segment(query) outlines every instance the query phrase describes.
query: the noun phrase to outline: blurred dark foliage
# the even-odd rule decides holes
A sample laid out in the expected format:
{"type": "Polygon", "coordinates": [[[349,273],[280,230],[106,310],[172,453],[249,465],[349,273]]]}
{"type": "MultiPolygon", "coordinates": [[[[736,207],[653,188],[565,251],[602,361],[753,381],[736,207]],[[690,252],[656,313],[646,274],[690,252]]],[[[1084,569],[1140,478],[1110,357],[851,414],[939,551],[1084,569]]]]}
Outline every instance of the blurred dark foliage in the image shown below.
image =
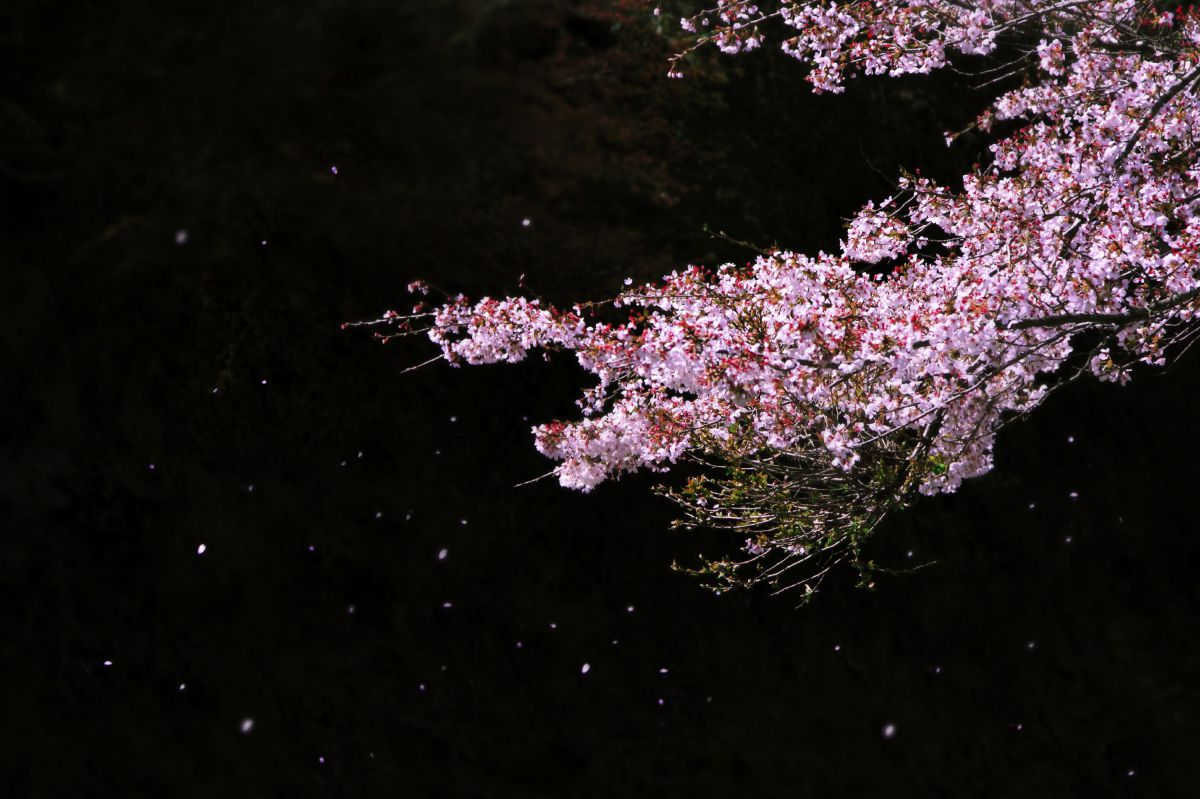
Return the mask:
{"type": "Polygon", "coordinates": [[[874,558],[898,568],[937,563],[858,592],[849,574],[801,612],[787,596],[706,594],[667,564],[736,548],[737,540],[665,532],[672,509],[649,493],[653,475],[624,480],[583,497],[546,483],[512,488],[550,467],[531,450],[530,423],[569,414],[580,379],[568,362],[399,374],[432,353],[420,341],[383,346],[338,325],[408,303],[403,286],[414,277],[474,295],[515,291],[520,278],[556,302],[610,295],[626,276],[647,280],[683,265],[752,257],[703,233],[706,224],[744,240],[810,250],[836,247],[841,220],[866,199],[883,197],[901,165],[950,179],[984,156],[980,140],[943,148],[940,133],[972,118],[987,98],[963,75],[855,83],[844,97],[810,96],[799,65],[770,51],[739,59],[701,58],[685,82],[663,77],[676,34],[633,0],[166,4],[127,0],[75,9],[30,2],[0,9],[0,289],[4,302],[0,511],[4,522],[0,796],[860,796],[1192,796],[1199,779],[1200,563],[1194,495],[1196,359],[1122,389],[1081,383],[1002,436],[996,473],[899,516],[875,541],[874,558]]]}

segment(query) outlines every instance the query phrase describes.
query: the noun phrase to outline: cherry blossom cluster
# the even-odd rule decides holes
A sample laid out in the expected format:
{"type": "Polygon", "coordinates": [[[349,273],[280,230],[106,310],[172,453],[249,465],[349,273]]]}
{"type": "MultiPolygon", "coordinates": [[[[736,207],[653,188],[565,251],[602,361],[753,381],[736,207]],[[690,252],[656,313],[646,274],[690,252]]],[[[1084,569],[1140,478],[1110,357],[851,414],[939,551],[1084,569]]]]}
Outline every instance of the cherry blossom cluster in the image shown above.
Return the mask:
{"type": "Polygon", "coordinates": [[[987,55],[1002,46],[1019,56],[1008,68],[1025,72],[1024,85],[997,98],[975,123],[985,133],[1002,120],[1012,132],[994,141],[991,161],[963,177],[961,190],[912,174],[901,175],[895,195],[862,207],[834,253],[767,252],[748,264],[680,269],[656,283],[628,287],[608,303],[560,309],[523,297],[469,301],[462,296],[388,320],[428,334],[452,365],[518,361],[537,349],[570,350],[597,381],[580,399],[581,419],[536,426],[535,442],[564,486],[587,491],[612,476],[641,469],[663,470],[686,458],[727,470],[667,492],[684,506],[688,522],[744,530],[746,559],[709,562],[704,571],[727,583],[775,581],[799,563],[797,583],[810,591],[834,559],[857,555],[860,537],[914,492],[944,493],[991,469],[993,440],[1001,424],[1036,407],[1054,387],[1085,372],[1124,383],[1137,361],[1160,365],[1191,338],[1200,295],[1200,14],[1133,0],[982,0],[972,4],[938,0],[756,3],[720,0],[716,7],[682,20],[700,38],[670,65],[675,76],[686,53],[708,43],[735,53],[761,45],[773,25],[783,31],[781,49],[811,66],[807,77],[817,91],[840,92],[848,76],[930,72],[959,55],[987,55]]]}

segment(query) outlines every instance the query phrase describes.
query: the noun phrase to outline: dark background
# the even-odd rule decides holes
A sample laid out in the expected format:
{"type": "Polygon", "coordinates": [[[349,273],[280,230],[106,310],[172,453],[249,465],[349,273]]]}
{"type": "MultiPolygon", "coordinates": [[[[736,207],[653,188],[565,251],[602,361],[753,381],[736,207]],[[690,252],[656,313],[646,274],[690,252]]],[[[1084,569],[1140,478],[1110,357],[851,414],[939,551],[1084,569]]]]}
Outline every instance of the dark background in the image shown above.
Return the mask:
{"type": "Polygon", "coordinates": [[[842,574],[808,607],[760,592],[714,597],[668,565],[735,549],[735,539],[667,531],[671,510],[639,475],[582,496],[547,483],[512,488],[550,467],[531,448],[530,424],[571,414],[580,378],[569,361],[400,374],[434,353],[426,341],[377,342],[338,325],[408,304],[404,284],[417,277],[475,296],[515,291],[520,277],[555,302],[594,298],[685,265],[752,257],[703,233],[705,223],[751,241],[811,250],[836,247],[841,220],[908,166],[951,179],[983,156],[978,139],[943,148],[940,132],[971,119],[988,98],[962,76],[854,83],[843,97],[809,95],[800,65],[773,52],[699,61],[686,81],[667,81],[665,59],[679,42],[636,0],[168,4],[129,0],[71,10],[40,2],[0,10],[0,413],[0,658],[0,796],[38,796],[1194,796],[1200,781],[1200,544],[1195,533],[1196,357],[1122,388],[1082,382],[1002,434],[996,471],[952,496],[924,500],[880,531],[869,554],[900,569],[935,562],[860,591],[842,574]]]}

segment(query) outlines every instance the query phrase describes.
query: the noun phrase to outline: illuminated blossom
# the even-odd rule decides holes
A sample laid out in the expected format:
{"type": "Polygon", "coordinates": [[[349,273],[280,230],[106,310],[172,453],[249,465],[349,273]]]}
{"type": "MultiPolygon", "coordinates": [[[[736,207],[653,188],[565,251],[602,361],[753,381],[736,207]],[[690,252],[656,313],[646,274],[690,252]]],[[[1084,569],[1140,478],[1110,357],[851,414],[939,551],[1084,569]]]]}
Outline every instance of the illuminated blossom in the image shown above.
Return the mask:
{"type": "Polygon", "coordinates": [[[1003,40],[1020,48],[1026,83],[998,97],[978,118],[985,133],[995,120],[1014,120],[1014,131],[991,144],[991,161],[963,177],[961,191],[916,175],[902,175],[898,194],[867,205],[850,221],[839,252],[809,255],[783,250],[760,256],[749,265],[691,266],[644,286],[630,285],[610,302],[628,321],[600,321],[594,305],[558,310],[521,297],[473,302],[457,296],[434,311],[388,319],[426,332],[451,363],[517,362],[539,347],[572,351],[597,383],[579,400],[583,418],[534,427],[537,449],[556,461],[561,484],[586,491],[612,476],[641,469],[663,470],[683,459],[727,466],[668,493],[685,507],[684,523],[729,527],[747,535],[744,559],[709,562],[703,569],[724,585],[765,580],[812,589],[834,560],[858,557],[860,541],[881,518],[916,492],[944,493],[991,469],[994,434],[1005,421],[1035,408],[1053,388],[1085,372],[1124,383],[1134,363],[1162,364],[1192,331],[1200,289],[1200,141],[1200,14],[1159,12],[1135,0],[1064,2],[992,0],[969,4],[932,0],[757,5],[726,0],[683,21],[684,30],[704,32],[693,47],[671,60],[672,76],[690,51],[710,43],[729,53],[755,48],[773,28],[784,52],[806,62],[815,91],[841,92],[848,76],[923,73],[945,66],[956,54],[987,55],[1003,40]],[[861,265],[887,262],[888,274],[867,275],[861,265]]]}

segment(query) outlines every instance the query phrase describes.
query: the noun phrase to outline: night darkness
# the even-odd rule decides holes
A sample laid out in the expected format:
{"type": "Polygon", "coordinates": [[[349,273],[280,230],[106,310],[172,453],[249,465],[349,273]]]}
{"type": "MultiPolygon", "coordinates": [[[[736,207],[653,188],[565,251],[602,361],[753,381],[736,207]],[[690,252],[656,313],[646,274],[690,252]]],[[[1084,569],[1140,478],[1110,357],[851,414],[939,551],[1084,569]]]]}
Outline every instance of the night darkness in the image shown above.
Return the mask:
{"type": "Polygon", "coordinates": [[[362,0],[184,5],[122,0],[73,11],[34,1],[0,9],[0,412],[0,600],[0,797],[649,796],[1191,797],[1200,792],[1200,568],[1195,476],[1200,359],[1190,354],[1164,374],[1141,373],[1127,388],[1080,382],[1001,434],[996,471],[949,496],[923,500],[880,530],[868,554],[896,571],[867,592],[840,574],[807,606],[762,592],[714,596],[669,566],[735,550],[736,539],[668,530],[673,507],[651,494],[655,475],[628,477],[583,496],[546,482],[513,488],[551,468],[532,448],[531,424],[573,414],[581,377],[568,358],[505,367],[404,369],[435,354],[421,339],[377,344],[366,330],[340,327],[410,302],[404,286],[416,277],[471,296],[516,292],[520,280],[555,302],[598,298],[688,264],[747,260],[754,254],[705,234],[705,224],[743,240],[810,250],[836,247],[842,220],[907,166],[950,179],[982,157],[984,142],[966,137],[947,151],[940,133],[972,118],[988,99],[961,76],[854,83],[843,97],[809,95],[800,65],[773,52],[702,60],[684,82],[665,79],[671,44],[638,0],[362,0]]]}

